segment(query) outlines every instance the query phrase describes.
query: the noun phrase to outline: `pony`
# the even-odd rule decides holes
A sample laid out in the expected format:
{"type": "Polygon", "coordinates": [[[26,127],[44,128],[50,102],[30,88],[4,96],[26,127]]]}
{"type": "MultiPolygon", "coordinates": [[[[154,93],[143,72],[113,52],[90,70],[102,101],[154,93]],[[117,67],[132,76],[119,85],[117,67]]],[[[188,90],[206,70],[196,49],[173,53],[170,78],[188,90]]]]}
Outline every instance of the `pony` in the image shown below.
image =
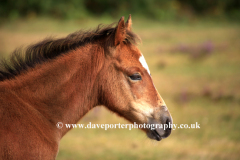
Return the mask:
{"type": "MultiPolygon", "coordinates": [[[[102,105],[106,107],[132,123],[143,124],[163,125],[168,124],[172,124],[172,118],[164,101],[159,94],[153,83],[148,66],[141,52],[137,47],[140,38],[131,31],[132,22],[130,14],[128,19],[125,23],[123,16],[114,28],[113,25],[105,26],[98,26],[97,29],[88,31],[79,31],[71,34],[64,38],[58,39],[46,39],[25,49],[16,49],[8,60],[2,60],[0,67],[0,159],[10,160],[17,159],[40,160],[40,159],[49,160],[55,159],[58,153],[60,140],[70,129],[65,127],[60,129],[55,126],[59,122],[66,124],[75,124],[90,110],[96,106],[102,105]]],[[[155,129],[143,128],[148,137],[158,141],[169,136],[171,132],[171,127],[164,128],[156,127],[155,129]]]]}

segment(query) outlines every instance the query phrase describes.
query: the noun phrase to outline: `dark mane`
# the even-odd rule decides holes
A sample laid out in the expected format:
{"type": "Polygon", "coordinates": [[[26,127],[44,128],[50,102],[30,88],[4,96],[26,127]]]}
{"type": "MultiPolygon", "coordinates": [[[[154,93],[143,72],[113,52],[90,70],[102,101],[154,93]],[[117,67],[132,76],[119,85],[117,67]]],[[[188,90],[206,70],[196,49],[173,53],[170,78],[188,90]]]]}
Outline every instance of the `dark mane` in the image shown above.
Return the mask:
{"type": "MultiPolygon", "coordinates": [[[[94,30],[86,31],[79,31],[71,34],[64,38],[58,39],[53,39],[49,38],[42,41],[36,44],[29,46],[26,50],[20,49],[15,50],[12,54],[9,60],[4,59],[0,61],[0,82],[6,79],[10,79],[29,69],[29,68],[33,68],[36,64],[39,64],[55,58],[63,54],[69,53],[67,51],[73,50],[88,43],[93,42],[112,34],[116,29],[111,25],[104,27],[100,25],[94,30]]],[[[139,39],[133,32],[127,30],[125,42],[130,43],[136,44],[139,39]]]]}

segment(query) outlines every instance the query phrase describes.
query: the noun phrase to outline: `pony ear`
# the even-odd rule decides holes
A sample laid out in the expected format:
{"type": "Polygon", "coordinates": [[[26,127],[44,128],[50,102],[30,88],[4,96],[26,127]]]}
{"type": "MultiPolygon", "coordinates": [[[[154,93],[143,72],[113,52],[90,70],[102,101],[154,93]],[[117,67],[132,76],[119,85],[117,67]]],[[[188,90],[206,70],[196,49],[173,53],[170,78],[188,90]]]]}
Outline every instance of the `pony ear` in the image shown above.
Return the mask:
{"type": "Polygon", "coordinates": [[[126,24],[126,29],[129,30],[131,30],[132,24],[131,13],[128,18],[128,21],[127,19],[125,26],[126,24]]]}
{"type": "Polygon", "coordinates": [[[121,17],[118,24],[116,28],[115,35],[115,44],[114,42],[115,46],[116,46],[122,42],[122,40],[123,42],[126,36],[126,32],[124,20],[124,17],[121,17]]]}

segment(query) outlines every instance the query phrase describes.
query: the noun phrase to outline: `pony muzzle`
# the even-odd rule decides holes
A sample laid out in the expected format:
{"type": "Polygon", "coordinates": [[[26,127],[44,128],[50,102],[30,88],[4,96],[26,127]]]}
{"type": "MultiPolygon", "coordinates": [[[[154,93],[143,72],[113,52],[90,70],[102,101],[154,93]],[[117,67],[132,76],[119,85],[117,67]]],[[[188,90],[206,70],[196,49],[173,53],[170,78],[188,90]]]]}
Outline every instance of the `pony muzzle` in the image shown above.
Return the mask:
{"type": "Polygon", "coordinates": [[[159,115],[161,116],[156,119],[157,118],[149,118],[148,121],[148,125],[149,123],[152,127],[148,130],[147,131],[147,136],[151,139],[153,139],[159,141],[163,139],[168,137],[171,133],[172,129],[172,118],[168,112],[169,111],[165,111],[159,115]]]}

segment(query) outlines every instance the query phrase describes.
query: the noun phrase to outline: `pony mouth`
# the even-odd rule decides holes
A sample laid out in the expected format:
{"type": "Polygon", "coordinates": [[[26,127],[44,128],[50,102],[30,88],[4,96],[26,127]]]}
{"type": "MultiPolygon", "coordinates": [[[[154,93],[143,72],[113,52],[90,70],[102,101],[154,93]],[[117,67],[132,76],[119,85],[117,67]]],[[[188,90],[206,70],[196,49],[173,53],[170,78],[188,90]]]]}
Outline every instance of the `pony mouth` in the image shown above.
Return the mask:
{"type": "Polygon", "coordinates": [[[150,134],[147,134],[150,139],[154,139],[158,141],[161,141],[163,139],[155,129],[153,130],[152,130],[148,133],[150,134]]]}

